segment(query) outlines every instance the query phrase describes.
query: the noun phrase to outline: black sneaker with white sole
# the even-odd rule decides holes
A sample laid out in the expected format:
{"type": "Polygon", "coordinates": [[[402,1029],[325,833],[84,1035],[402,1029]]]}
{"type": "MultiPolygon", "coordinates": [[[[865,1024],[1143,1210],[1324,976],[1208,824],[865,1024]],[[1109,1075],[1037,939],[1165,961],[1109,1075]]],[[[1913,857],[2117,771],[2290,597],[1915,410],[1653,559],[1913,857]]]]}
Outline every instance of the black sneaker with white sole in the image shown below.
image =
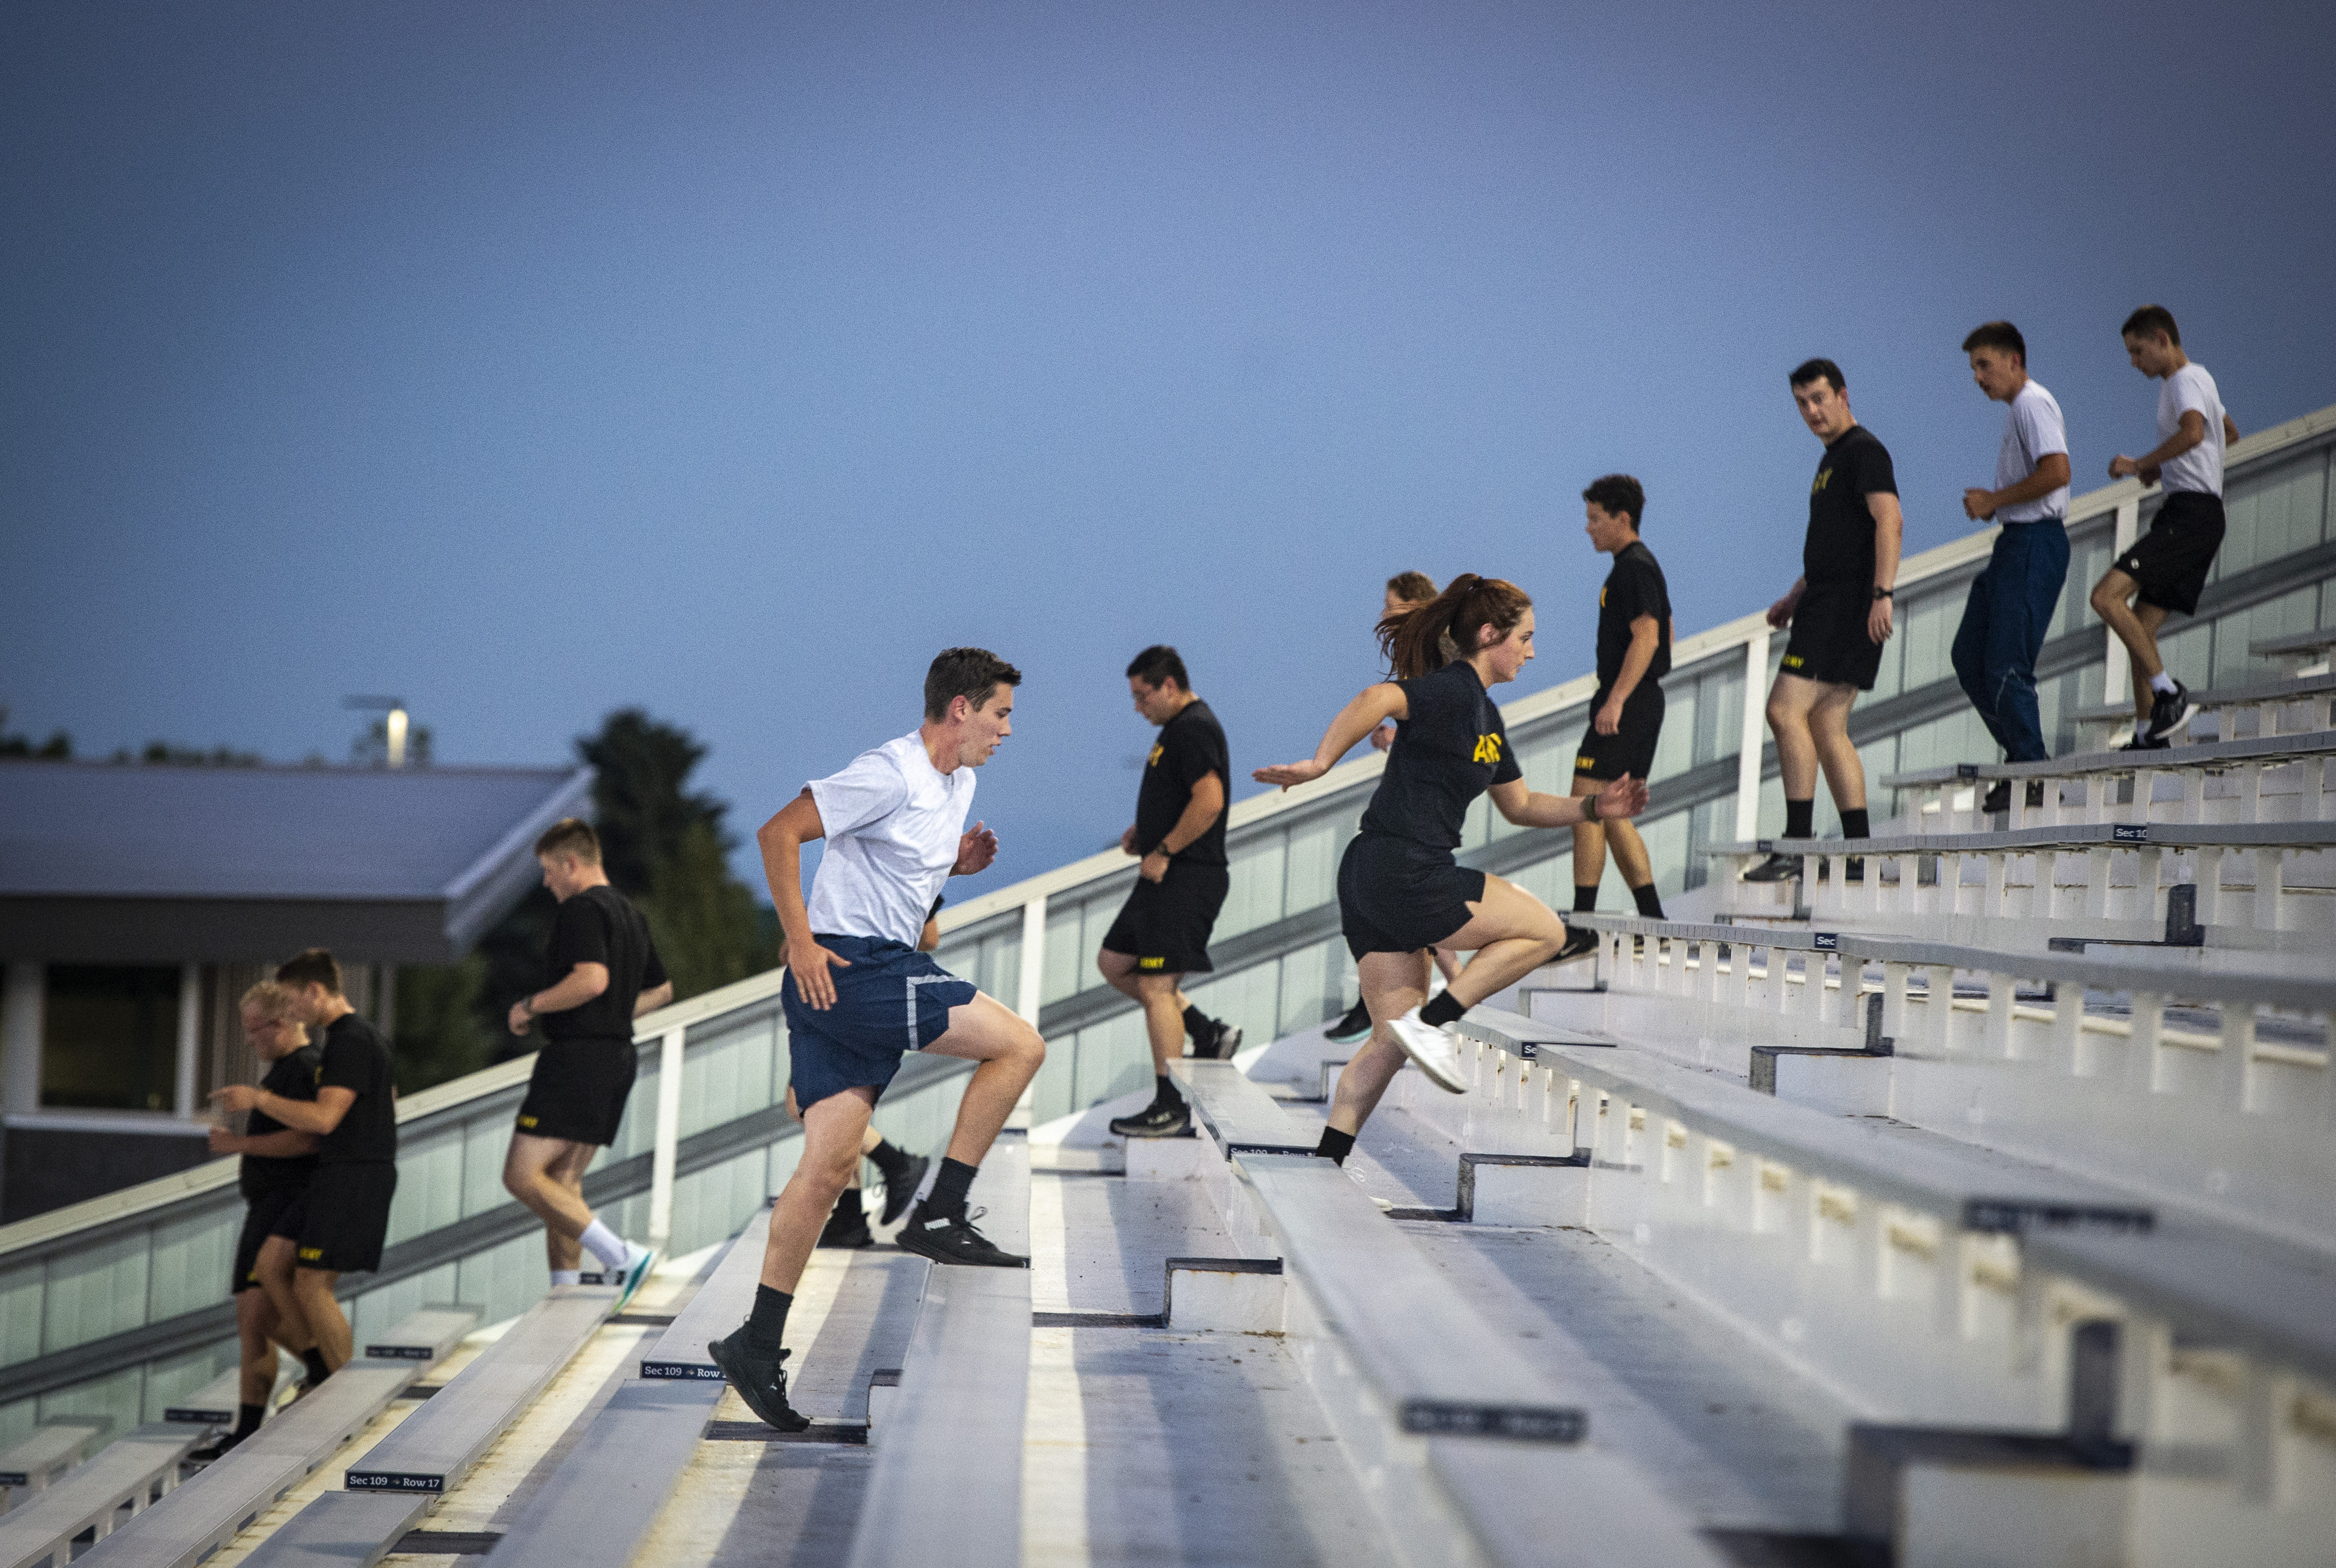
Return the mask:
{"type": "Polygon", "coordinates": [[[212,1443],[191,1450],[185,1456],[187,1462],[193,1464],[208,1464],[215,1462],[235,1448],[248,1435],[230,1432],[221,1436],[212,1443]]]}
{"type": "Polygon", "coordinates": [[[2185,687],[2177,680],[2172,693],[2155,693],[2147,732],[2148,739],[2169,742],[2171,737],[2186,726],[2198,710],[2185,687]]]}
{"type": "Polygon", "coordinates": [[[984,1211],[975,1211],[972,1215],[929,1213],[928,1205],[920,1203],[896,1238],[898,1246],[942,1264],[1017,1268],[1028,1268],[1028,1258],[1006,1252],[988,1241],[971,1222],[984,1211]]]}
{"type": "Polygon", "coordinates": [[[1373,1021],[1365,1002],[1359,999],[1348,1012],[1325,1031],[1325,1038],[1331,1043],[1343,1045],[1357,1043],[1370,1036],[1373,1027],[1373,1021]]]}
{"type": "Polygon", "coordinates": [[[1554,964],[1563,964],[1595,955],[1599,950],[1600,940],[1599,934],[1585,928],[1569,928],[1565,942],[1549,961],[1554,964]]]}
{"type": "Polygon", "coordinates": [[[759,1355],[748,1342],[746,1329],[743,1326],[728,1337],[709,1341],[708,1351],[726,1380],[757,1418],[783,1432],[799,1432],[810,1427],[810,1419],[793,1409],[787,1399],[786,1377],[782,1364],[793,1352],[782,1349],[768,1356],[759,1355]]]}
{"type": "Polygon", "coordinates": [[[1212,1020],[1205,1036],[1193,1039],[1192,1057],[1202,1059],[1230,1059],[1239,1048],[1243,1037],[1242,1029],[1220,1020],[1212,1020]]]}
{"type": "Polygon", "coordinates": [[[885,1179],[885,1194],[881,1223],[891,1224],[899,1220],[914,1199],[930,1163],[927,1157],[909,1155],[897,1177],[888,1174],[885,1179]]]}
{"type": "Polygon", "coordinates": [[[2124,743],[2110,749],[2118,752],[2129,752],[2170,749],[2171,742],[2162,738],[2152,739],[2137,728],[2136,733],[2124,743]]]}
{"type": "Polygon", "coordinates": [[[847,1189],[828,1219],[815,1245],[822,1249],[859,1250],[872,1246],[875,1239],[869,1228],[860,1189],[847,1189]]]}
{"type": "Polygon", "coordinates": [[[1110,1132],[1123,1136],[1150,1138],[1182,1137],[1191,1130],[1190,1105],[1182,1099],[1164,1103],[1156,1101],[1144,1111],[1133,1115],[1112,1119],[1108,1125],[1110,1132]]]}
{"type": "Polygon", "coordinates": [[[1981,813],[1990,816],[2005,814],[2010,811],[2010,780],[2000,778],[1990,787],[1981,805],[1981,813]]]}
{"type": "Polygon", "coordinates": [[[1767,858],[1745,872],[1740,880],[1746,882],[1769,883],[1797,880],[1803,875],[1803,861],[1800,855],[1772,852],[1767,858]]]}

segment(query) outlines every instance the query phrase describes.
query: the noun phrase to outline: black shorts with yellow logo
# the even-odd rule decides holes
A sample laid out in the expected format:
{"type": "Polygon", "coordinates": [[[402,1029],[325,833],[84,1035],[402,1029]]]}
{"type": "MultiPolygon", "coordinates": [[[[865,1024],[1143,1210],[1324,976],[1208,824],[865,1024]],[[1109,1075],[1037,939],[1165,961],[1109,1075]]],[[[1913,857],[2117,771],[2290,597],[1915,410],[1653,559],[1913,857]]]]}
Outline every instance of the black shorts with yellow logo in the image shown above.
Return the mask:
{"type": "Polygon", "coordinates": [[[305,1192],[305,1182],[293,1182],[261,1187],[246,1193],[247,1216],[239,1234],[234,1261],[230,1295],[260,1286],[255,1267],[260,1250],[287,1210],[299,1202],[305,1192]]]}
{"type": "Polygon", "coordinates": [[[1859,690],[1871,690],[1874,686],[1885,645],[1872,640],[1868,628],[1874,603],[1872,584],[1809,584],[1794,613],[1790,641],[1780,667],[1782,673],[1821,683],[1850,686],[1859,690]]]}
{"type": "Polygon", "coordinates": [[[1664,697],[1659,683],[1643,679],[1623,704],[1616,734],[1600,735],[1595,719],[1610,695],[1601,688],[1591,703],[1591,722],[1578,749],[1574,776],[1578,779],[1609,783],[1626,774],[1641,782],[1648,778],[1653,765],[1665,711],[1664,697]]]}
{"type": "Polygon", "coordinates": [[[1173,860],[1163,879],[1155,884],[1139,875],[1128,899],[1100,944],[1104,950],[1136,958],[1136,973],[1205,973],[1213,970],[1207,949],[1215,920],[1230,890],[1230,869],[1224,865],[1192,864],[1173,860]]]}
{"type": "Polygon", "coordinates": [[[628,1037],[549,1040],[538,1053],[526,1096],[516,1116],[516,1131],[528,1135],[604,1146],[614,1144],[639,1066],[639,1047],[628,1037]]]}
{"type": "Polygon", "coordinates": [[[295,1241],[297,1267],[335,1272],[370,1272],[379,1268],[397,1178],[394,1161],[319,1164],[298,1200],[286,1208],[270,1232],[295,1241]]]}

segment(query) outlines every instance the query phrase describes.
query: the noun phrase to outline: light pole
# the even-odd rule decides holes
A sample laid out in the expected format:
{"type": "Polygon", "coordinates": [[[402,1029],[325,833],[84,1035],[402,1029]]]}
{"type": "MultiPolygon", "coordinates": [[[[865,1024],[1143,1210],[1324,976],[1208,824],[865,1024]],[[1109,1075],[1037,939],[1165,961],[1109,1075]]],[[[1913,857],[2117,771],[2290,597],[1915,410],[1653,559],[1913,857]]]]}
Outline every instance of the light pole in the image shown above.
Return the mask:
{"type": "Polygon", "coordinates": [[[385,744],[386,765],[394,770],[404,766],[410,716],[401,697],[383,696],[354,696],[344,698],[344,707],[355,710],[385,712],[384,726],[385,744]]]}

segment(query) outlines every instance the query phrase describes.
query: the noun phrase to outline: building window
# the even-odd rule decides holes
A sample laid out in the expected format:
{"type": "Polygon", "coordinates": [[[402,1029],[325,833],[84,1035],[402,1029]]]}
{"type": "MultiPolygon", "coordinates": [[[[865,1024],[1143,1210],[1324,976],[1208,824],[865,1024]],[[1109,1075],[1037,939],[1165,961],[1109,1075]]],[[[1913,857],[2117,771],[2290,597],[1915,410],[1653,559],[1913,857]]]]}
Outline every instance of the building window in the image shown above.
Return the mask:
{"type": "Polygon", "coordinates": [[[181,994],[181,971],[176,967],[52,965],[47,968],[43,1033],[41,1105],[44,1107],[150,1111],[172,1109],[181,994]]]}

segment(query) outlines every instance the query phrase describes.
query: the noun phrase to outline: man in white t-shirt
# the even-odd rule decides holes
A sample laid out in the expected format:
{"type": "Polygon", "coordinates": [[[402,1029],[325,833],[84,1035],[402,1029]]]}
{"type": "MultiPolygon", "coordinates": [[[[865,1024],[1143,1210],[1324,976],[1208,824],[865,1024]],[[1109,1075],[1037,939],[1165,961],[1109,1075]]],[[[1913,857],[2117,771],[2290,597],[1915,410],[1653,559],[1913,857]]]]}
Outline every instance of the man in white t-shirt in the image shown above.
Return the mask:
{"type": "MultiPolygon", "coordinates": [[[[1962,505],[1968,519],[2000,524],[1988,566],[1973,581],[1951,657],[1962,687],[2010,763],[2048,759],[2036,695],[2035,665],[2064,583],[2070,551],[2064,524],[2071,473],[2061,412],[2052,394],[2028,374],[2024,337],[2009,321],[1990,321],[1972,331],[1962,343],[1975,382],[1990,399],[2009,405],[1991,489],[1966,488],[1962,505]]],[[[2009,810],[2009,783],[2000,780],[1984,802],[1989,812],[2009,810]]]]}
{"type": "Polygon", "coordinates": [[[2165,672],[2155,634],[2168,612],[2194,613],[2225,530],[2222,487],[2224,447],[2239,439],[2211,375],[2185,354],[2175,318],[2164,307],[2153,305],[2136,309],[2120,329],[2131,365],[2146,376],[2163,381],[2156,411],[2159,444],[2138,459],[2117,455],[2108,465],[2110,478],[2137,477],[2144,485],[2163,484],[2160,504],[2148,532],[2121,554],[2091,591],[2090,605],[2129,651],[2136,718],[2134,737],[2118,750],[2164,749],[2196,712],[2185,687],[2165,672]]]}
{"type": "Polygon", "coordinates": [[[1008,735],[1018,671],[985,649],[951,648],[935,657],[925,678],[923,722],[916,731],[862,754],[841,773],[813,782],[756,833],[784,941],[782,999],[788,1023],[792,1094],[804,1130],[803,1155],[774,1205],[754,1310],[742,1329],[708,1345],[715,1362],[754,1414],[780,1430],[802,1430],[809,1422],[788,1405],[781,1337],[801,1272],[838,1198],[857,1167],[872,1108],[908,1050],[921,1050],[975,1061],[939,1172],[896,1239],[899,1245],[943,1263],[1027,1268],[1027,1259],[998,1250],[970,1223],[965,1200],[978,1164],[1046,1057],[1043,1040],[1030,1022],[940,968],[918,943],[945,879],[984,871],[996,857],[997,839],[978,823],[966,830],[978,769],[1008,735]],[[807,904],[801,887],[802,846],[822,838],[826,845],[807,904]]]}

